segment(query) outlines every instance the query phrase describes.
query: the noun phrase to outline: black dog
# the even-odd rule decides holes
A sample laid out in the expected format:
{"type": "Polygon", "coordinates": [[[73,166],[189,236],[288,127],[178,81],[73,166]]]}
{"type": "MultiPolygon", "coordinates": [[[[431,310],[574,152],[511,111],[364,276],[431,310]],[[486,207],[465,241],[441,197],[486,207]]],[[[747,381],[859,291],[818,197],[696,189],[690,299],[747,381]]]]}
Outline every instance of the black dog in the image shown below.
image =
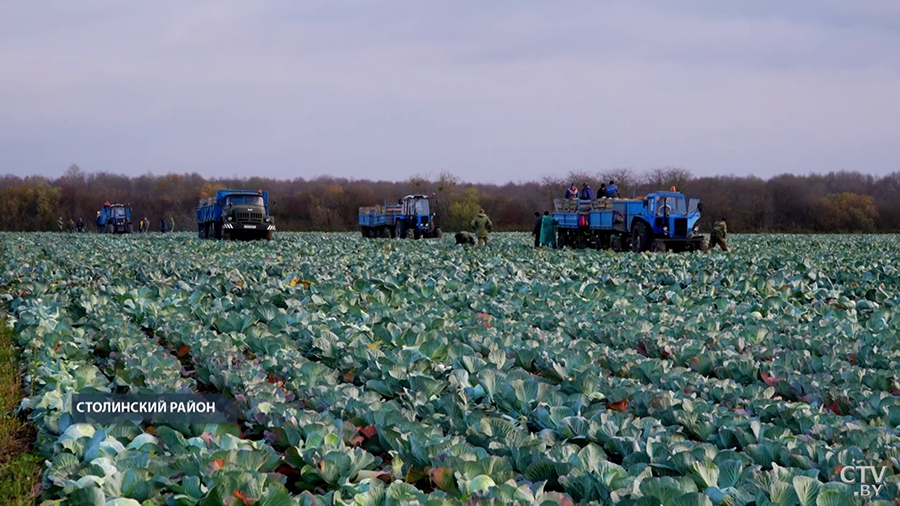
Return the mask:
{"type": "Polygon", "coordinates": [[[466,244],[475,245],[475,239],[470,233],[466,232],[459,232],[455,234],[456,244],[466,244]]]}

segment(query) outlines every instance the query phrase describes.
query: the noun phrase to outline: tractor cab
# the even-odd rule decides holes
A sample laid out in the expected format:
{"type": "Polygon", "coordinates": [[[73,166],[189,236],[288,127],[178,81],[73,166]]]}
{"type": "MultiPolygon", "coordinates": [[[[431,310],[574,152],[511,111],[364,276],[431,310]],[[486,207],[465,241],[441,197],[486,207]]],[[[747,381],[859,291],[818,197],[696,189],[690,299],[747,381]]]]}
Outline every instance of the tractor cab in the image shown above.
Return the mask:
{"type": "Polygon", "coordinates": [[[429,197],[425,195],[409,195],[401,199],[402,213],[406,220],[409,228],[416,228],[423,231],[430,229],[434,216],[431,211],[429,197]]]}
{"type": "Polygon", "coordinates": [[[648,194],[644,201],[643,219],[651,225],[654,236],[676,239],[683,239],[691,237],[696,231],[702,209],[702,205],[698,199],[686,200],[683,194],[673,191],[668,192],[659,192],[648,194]]]}
{"type": "Polygon", "coordinates": [[[127,224],[128,221],[130,221],[130,208],[125,205],[121,204],[115,204],[110,206],[110,213],[111,215],[110,220],[116,227],[121,226],[127,224]]]}

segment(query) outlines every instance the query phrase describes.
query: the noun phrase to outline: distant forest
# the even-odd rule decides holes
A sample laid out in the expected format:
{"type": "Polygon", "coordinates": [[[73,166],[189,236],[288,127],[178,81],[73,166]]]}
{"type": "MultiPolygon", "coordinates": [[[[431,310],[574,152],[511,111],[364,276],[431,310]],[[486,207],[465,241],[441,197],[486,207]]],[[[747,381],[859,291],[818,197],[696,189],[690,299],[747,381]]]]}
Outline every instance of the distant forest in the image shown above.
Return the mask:
{"type": "Polygon", "coordinates": [[[695,177],[687,169],[668,167],[641,172],[628,169],[569,173],[545,177],[539,181],[499,185],[467,183],[446,172],[435,178],[414,177],[402,182],[355,180],[325,177],[285,180],[252,177],[247,179],[205,178],[197,174],[144,175],[133,177],[109,173],[88,173],[73,164],[58,180],[36,176],[20,177],[12,175],[0,176],[0,231],[56,231],[58,219],[83,219],[90,232],[97,212],[106,201],[132,204],[135,229],[140,218],[149,218],[154,232],[159,230],[162,217],[174,220],[176,231],[196,230],[194,212],[200,199],[222,188],[268,190],[278,230],[309,231],[356,231],[358,208],[392,202],[409,193],[436,194],[439,225],[447,232],[464,229],[479,208],[484,208],[498,230],[531,230],[534,212],[552,211],[553,199],[563,197],[567,187],[573,182],[580,188],[586,182],[597,191],[601,184],[615,179],[622,197],[640,196],[655,190],[668,190],[672,185],[689,197],[700,198],[704,205],[703,229],[708,231],[715,220],[726,216],[729,230],[736,233],[771,232],[900,232],[900,171],[879,178],[855,172],[837,172],[819,175],[780,175],[767,180],[755,177],[695,177]]]}

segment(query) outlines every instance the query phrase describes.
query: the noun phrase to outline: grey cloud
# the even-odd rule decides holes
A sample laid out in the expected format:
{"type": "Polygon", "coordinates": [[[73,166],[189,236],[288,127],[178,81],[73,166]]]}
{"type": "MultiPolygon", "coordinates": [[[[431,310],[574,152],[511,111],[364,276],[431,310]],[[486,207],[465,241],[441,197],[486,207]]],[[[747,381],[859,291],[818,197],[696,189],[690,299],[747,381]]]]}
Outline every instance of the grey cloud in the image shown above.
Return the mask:
{"type": "Polygon", "coordinates": [[[900,169],[900,135],[894,125],[899,112],[900,71],[893,56],[900,49],[894,4],[869,0],[848,11],[841,2],[741,2],[655,2],[627,3],[510,1],[437,3],[365,0],[354,4],[322,1],[218,2],[139,4],[85,0],[39,9],[20,2],[0,5],[0,66],[9,70],[0,86],[0,172],[59,174],[73,161],[90,170],[181,172],[233,175],[246,172],[289,178],[329,173],[345,176],[398,178],[448,169],[469,180],[499,181],[534,178],[559,170],[621,166],[684,165],[701,174],[799,172],[850,169],[884,172],[900,169]]]}

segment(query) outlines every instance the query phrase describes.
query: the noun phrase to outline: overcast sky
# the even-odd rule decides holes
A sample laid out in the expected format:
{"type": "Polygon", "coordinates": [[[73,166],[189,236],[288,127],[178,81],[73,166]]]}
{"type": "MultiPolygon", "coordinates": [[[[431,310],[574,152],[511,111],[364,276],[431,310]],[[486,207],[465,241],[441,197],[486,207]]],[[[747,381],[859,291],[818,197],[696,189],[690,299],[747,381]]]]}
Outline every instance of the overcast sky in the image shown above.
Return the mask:
{"type": "Polygon", "coordinates": [[[108,171],[128,174],[186,172],[226,176],[259,175],[288,178],[328,174],[356,178],[398,179],[448,170],[469,181],[500,182],[533,179],[549,174],[627,166],[639,169],[669,165],[686,167],[698,175],[805,173],[847,169],[879,174],[900,170],[900,0],[720,0],[534,1],[522,0],[460,1],[213,0],[134,2],[87,0],[42,1],[0,0],[0,174],[60,176],[72,162],[89,172],[108,171]]]}

